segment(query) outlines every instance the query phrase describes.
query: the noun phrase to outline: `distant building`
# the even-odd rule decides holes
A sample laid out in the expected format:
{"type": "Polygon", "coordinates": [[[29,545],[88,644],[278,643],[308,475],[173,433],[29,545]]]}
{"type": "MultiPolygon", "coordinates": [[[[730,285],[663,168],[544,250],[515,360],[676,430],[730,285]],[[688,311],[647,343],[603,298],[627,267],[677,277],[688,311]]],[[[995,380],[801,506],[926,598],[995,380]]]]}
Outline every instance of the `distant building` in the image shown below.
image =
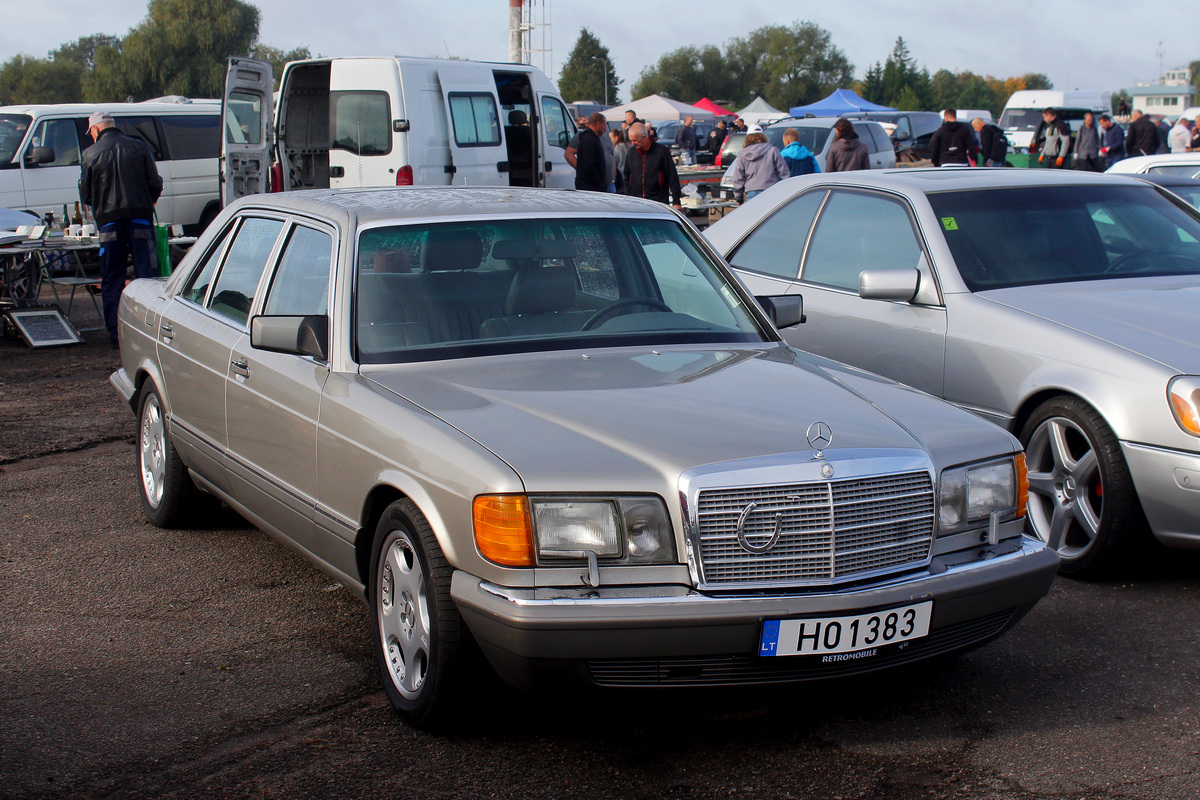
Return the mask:
{"type": "Polygon", "coordinates": [[[1132,99],[1132,109],[1141,111],[1149,115],[1161,115],[1169,117],[1180,113],[1192,105],[1194,88],[1191,84],[1192,76],[1190,69],[1181,67],[1164,71],[1160,83],[1152,85],[1142,84],[1126,90],[1132,99]]]}

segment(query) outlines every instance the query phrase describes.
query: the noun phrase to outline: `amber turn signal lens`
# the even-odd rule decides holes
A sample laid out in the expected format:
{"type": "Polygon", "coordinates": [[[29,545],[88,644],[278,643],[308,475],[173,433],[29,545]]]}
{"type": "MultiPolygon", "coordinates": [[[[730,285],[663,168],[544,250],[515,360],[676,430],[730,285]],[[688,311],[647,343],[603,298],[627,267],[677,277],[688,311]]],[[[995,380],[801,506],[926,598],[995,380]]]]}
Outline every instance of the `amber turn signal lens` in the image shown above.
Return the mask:
{"type": "Polygon", "coordinates": [[[1025,453],[1017,453],[1015,457],[1015,464],[1017,480],[1016,518],[1020,519],[1026,516],[1029,485],[1027,463],[1025,453]]]}
{"type": "Polygon", "coordinates": [[[479,552],[490,561],[506,566],[534,566],[534,558],[532,528],[530,519],[528,499],[522,495],[483,495],[475,498],[473,508],[474,535],[479,552]]]}

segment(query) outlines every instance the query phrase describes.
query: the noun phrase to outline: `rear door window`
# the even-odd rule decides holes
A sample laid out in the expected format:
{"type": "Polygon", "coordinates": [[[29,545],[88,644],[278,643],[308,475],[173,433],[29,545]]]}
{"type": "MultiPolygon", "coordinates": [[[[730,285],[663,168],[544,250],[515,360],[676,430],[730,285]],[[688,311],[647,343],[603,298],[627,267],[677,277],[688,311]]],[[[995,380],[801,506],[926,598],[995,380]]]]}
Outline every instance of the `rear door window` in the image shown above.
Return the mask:
{"type": "Polygon", "coordinates": [[[149,116],[122,117],[115,118],[116,125],[121,132],[131,137],[142,140],[149,146],[156,161],[164,160],[165,156],[160,141],[154,118],[149,116]]]}
{"type": "Polygon", "coordinates": [[[798,276],[800,262],[810,227],[826,194],[825,190],[817,190],[800,195],[764,221],[738,248],[730,258],[730,263],[735,267],[793,280],[798,276]]]}
{"type": "Polygon", "coordinates": [[[361,156],[376,156],[390,153],[392,146],[390,123],[389,99],[386,92],[378,91],[331,92],[330,101],[334,133],[333,148],[346,150],[361,156]]]}

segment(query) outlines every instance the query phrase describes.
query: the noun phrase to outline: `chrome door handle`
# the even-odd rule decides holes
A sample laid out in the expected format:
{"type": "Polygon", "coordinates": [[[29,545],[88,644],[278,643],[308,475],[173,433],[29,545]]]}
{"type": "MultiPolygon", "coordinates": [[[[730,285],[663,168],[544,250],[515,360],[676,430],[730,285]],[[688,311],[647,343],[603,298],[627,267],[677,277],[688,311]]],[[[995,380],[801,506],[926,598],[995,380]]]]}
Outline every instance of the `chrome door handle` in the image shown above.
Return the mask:
{"type": "Polygon", "coordinates": [[[160,331],[164,339],[169,342],[173,338],[174,334],[173,328],[170,324],[164,323],[160,325],[160,331]]]}
{"type": "Polygon", "coordinates": [[[231,371],[244,378],[250,378],[250,371],[247,361],[235,359],[230,362],[231,371]]]}

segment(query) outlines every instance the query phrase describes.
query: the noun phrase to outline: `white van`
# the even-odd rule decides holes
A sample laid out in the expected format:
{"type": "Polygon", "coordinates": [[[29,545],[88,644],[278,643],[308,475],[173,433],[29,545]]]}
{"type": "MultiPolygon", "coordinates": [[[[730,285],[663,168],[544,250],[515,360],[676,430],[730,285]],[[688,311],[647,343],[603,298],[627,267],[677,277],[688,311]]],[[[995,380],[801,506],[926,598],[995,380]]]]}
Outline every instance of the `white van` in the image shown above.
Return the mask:
{"type": "Polygon", "coordinates": [[[217,160],[220,153],[220,103],[215,100],[187,100],[180,97],[178,102],[149,102],[125,104],[74,104],[14,106],[0,107],[0,206],[44,215],[49,211],[60,217],[64,206],[72,211],[79,198],[81,152],[93,143],[87,135],[89,114],[107,110],[123,133],[143,140],[151,147],[165,188],[155,209],[160,223],[184,225],[190,232],[200,229],[220,211],[217,177],[217,160]]]}
{"type": "Polygon", "coordinates": [[[1073,132],[1081,126],[1084,114],[1088,112],[1098,115],[1111,112],[1111,92],[1075,90],[1068,91],[1050,90],[1021,90],[1013,93],[1006,104],[998,124],[1005,132],[1013,151],[1027,150],[1039,125],[1043,122],[1042,112],[1047,108],[1054,108],[1058,113],[1058,118],[1067,121],[1073,132]]]}
{"type": "Polygon", "coordinates": [[[276,102],[272,96],[273,75],[267,62],[230,58],[225,95],[225,135],[223,144],[222,195],[226,203],[247,193],[312,188],[422,185],[574,187],[574,172],[565,160],[565,150],[576,129],[568,109],[550,79],[530,65],[395,57],[381,58],[321,58],[290,62],[284,67],[276,102]]]}

